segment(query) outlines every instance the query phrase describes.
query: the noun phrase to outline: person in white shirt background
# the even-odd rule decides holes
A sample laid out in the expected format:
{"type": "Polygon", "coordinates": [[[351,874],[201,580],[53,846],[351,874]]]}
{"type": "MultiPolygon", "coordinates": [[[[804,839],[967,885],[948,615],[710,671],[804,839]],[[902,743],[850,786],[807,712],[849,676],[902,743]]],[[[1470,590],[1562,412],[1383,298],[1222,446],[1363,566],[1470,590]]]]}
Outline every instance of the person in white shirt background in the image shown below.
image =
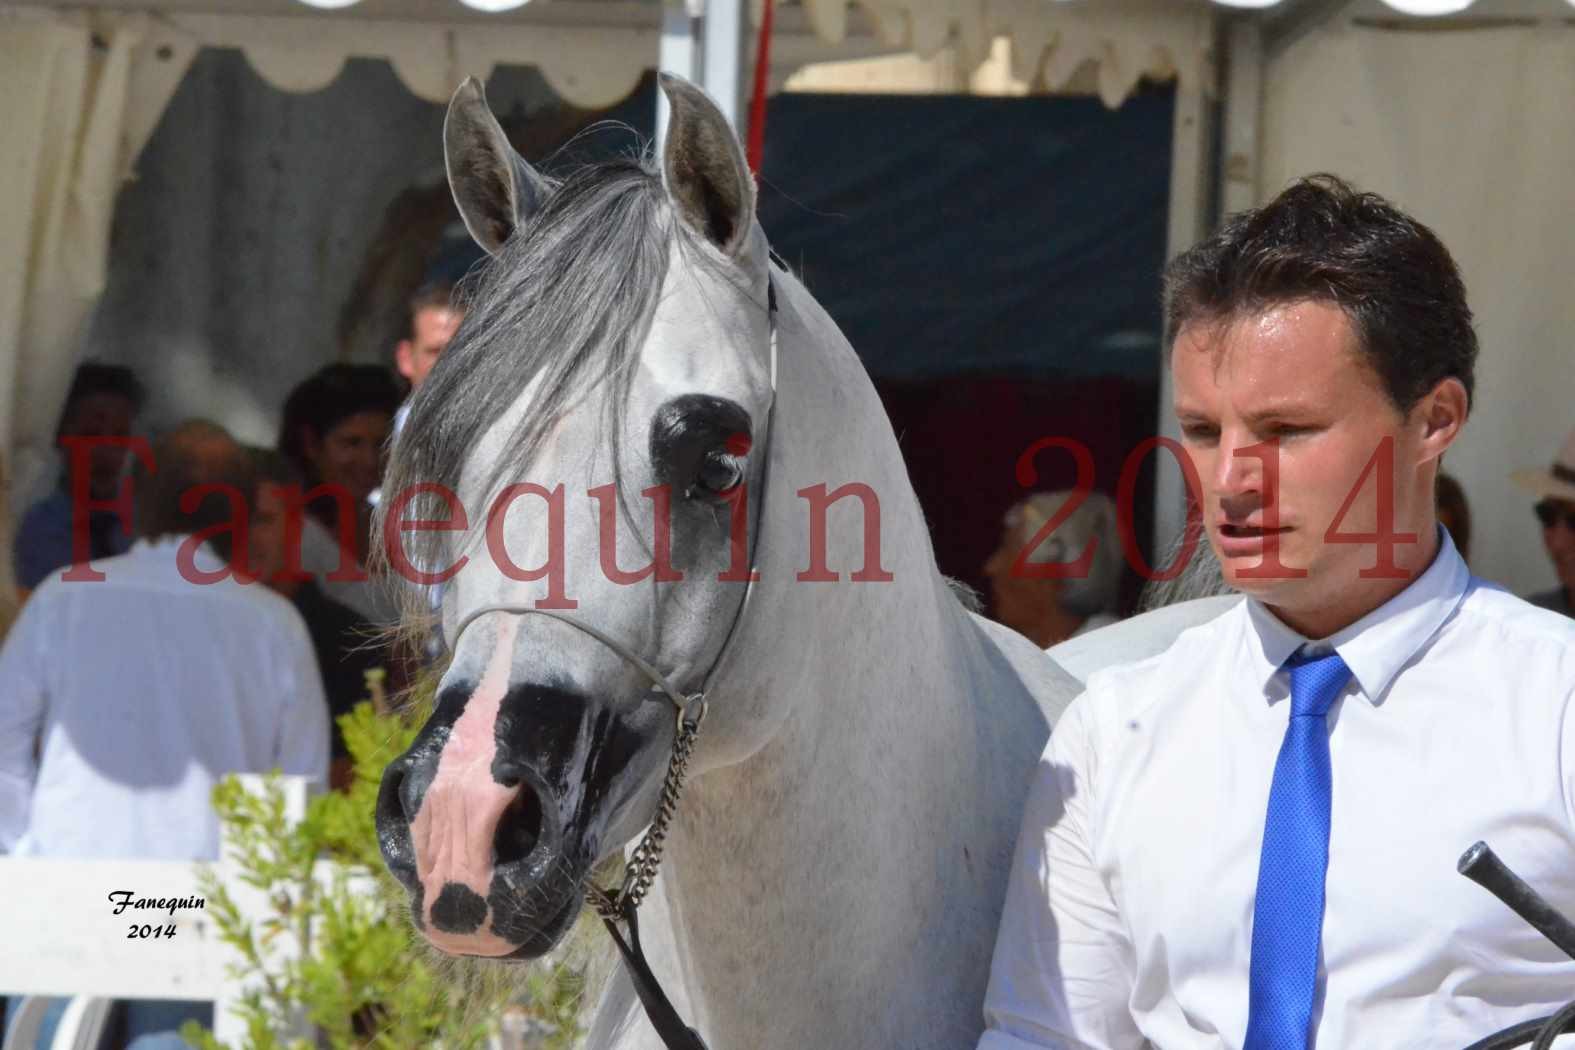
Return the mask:
{"type": "Polygon", "coordinates": [[[1167,349],[1184,448],[1197,472],[1204,525],[1227,582],[1246,597],[1149,659],[1096,672],[1056,726],[1030,789],[991,974],[980,1050],[1168,1050],[1464,1047],[1502,1028],[1551,1014],[1575,995],[1575,962],[1455,868],[1462,851],[1482,839],[1559,910],[1575,915],[1575,625],[1472,576],[1435,519],[1434,484],[1443,452],[1459,437],[1471,404],[1476,339],[1460,273],[1435,234],[1387,202],[1326,175],[1303,180],[1173,261],[1166,274],[1167,349]]]}
{"type": "MultiPolygon", "coordinates": [[[[90,563],[103,579],[71,581],[52,576],[30,597],[0,650],[0,853],[63,858],[217,859],[219,830],[210,792],[224,774],[281,771],[326,783],[329,750],[327,708],[307,629],[290,603],[261,584],[227,574],[230,532],[220,529],[206,545],[193,538],[232,520],[236,511],[227,495],[215,492],[184,514],[180,496],[199,484],[225,485],[251,502],[251,462],[229,434],[211,423],[193,422],[177,428],[153,446],[154,473],[139,461],[133,475],[138,540],[127,554],[90,563]]],[[[127,1004],[127,1027],[134,1050],[182,1046],[173,1032],[188,1017],[212,1023],[206,1004],[138,1002],[127,1004]]],[[[61,1000],[39,1041],[46,1047],[65,1001],[61,1000]]]]}

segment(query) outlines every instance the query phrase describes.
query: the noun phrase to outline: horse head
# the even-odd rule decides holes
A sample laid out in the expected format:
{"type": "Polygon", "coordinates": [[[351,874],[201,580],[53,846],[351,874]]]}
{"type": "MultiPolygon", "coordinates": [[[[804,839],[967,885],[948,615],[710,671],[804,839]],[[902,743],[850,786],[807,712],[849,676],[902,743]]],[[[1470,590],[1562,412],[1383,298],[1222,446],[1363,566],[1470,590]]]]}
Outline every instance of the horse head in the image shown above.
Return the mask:
{"type": "MultiPolygon", "coordinates": [[[[736,136],[714,104],[697,87],[663,76],[673,114],[659,168],[634,159],[595,165],[554,180],[535,170],[510,147],[474,79],[465,81],[452,100],[443,132],[450,185],[467,227],[491,258],[469,296],[463,327],[417,396],[391,457],[382,526],[416,551],[395,567],[440,590],[438,606],[451,659],[438,684],[432,713],[414,743],[385,773],[376,813],[386,864],[410,893],[414,923],[434,946],[454,954],[532,959],[553,947],[579,913],[591,869],[652,820],[677,729],[673,700],[653,684],[653,676],[685,694],[703,687],[741,610],[757,501],[774,392],[769,250],[754,215],[755,187],[736,136]]],[[[772,718],[744,695],[711,712],[706,725],[706,752],[716,760],[757,747],[772,718]]]]}

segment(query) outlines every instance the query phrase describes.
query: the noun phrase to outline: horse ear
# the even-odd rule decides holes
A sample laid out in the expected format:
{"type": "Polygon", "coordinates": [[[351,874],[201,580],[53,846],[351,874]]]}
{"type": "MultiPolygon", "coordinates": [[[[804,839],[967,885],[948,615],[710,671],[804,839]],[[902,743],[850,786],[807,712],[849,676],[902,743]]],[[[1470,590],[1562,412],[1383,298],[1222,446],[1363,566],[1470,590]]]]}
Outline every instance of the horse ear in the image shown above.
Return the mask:
{"type": "Polygon", "coordinates": [[[488,253],[496,255],[512,233],[542,206],[551,186],[513,149],[486,101],[483,88],[474,77],[467,77],[452,97],[444,123],[445,164],[452,194],[465,224],[475,241],[488,253]]]}
{"type": "Polygon", "coordinates": [[[684,222],[727,254],[734,255],[746,241],[755,212],[756,187],[737,136],[720,110],[702,90],[680,77],[663,72],[658,79],[672,109],[664,149],[664,183],[684,222]]]}

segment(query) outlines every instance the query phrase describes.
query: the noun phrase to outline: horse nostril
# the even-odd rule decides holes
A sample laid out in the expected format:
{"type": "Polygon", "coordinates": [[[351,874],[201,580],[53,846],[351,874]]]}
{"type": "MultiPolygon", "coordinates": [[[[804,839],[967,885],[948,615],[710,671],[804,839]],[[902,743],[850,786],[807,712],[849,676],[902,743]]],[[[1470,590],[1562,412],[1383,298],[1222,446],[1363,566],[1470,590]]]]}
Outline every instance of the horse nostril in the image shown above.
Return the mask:
{"type": "Polygon", "coordinates": [[[498,867],[527,858],[534,850],[540,838],[542,822],[542,808],[540,798],[527,782],[515,781],[518,791],[499,820],[494,840],[494,866],[498,867]]]}
{"type": "Polygon", "coordinates": [[[376,807],[376,820],[379,825],[398,820],[408,826],[414,819],[416,806],[410,796],[409,765],[401,758],[385,768],[376,807]]]}

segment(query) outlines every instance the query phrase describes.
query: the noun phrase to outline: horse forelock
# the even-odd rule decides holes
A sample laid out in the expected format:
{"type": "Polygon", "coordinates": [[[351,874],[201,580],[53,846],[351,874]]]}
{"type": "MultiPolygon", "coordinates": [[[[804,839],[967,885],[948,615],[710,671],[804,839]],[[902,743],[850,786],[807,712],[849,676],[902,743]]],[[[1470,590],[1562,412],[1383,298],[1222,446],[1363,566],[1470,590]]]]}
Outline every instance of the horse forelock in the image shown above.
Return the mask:
{"type": "MultiPolygon", "coordinates": [[[[610,382],[618,385],[605,400],[616,462],[625,398],[668,268],[675,223],[659,175],[646,161],[629,159],[585,166],[555,184],[541,211],[527,220],[494,258],[460,286],[466,316],[453,342],[416,396],[390,458],[377,525],[399,494],[425,483],[458,494],[468,466],[482,440],[529,386],[534,387],[531,411],[518,414],[500,443],[487,442],[499,452],[481,474],[476,491],[491,494],[535,460],[552,426],[588,387],[610,382]]],[[[476,542],[485,520],[485,506],[465,506],[470,532],[421,531],[402,533],[406,556],[418,568],[450,564],[461,546],[476,542]]],[[[418,636],[431,626],[432,613],[425,588],[401,586],[405,631],[418,636]]],[[[445,519],[451,513],[440,494],[415,497],[401,512],[404,518],[445,519]]]]}

